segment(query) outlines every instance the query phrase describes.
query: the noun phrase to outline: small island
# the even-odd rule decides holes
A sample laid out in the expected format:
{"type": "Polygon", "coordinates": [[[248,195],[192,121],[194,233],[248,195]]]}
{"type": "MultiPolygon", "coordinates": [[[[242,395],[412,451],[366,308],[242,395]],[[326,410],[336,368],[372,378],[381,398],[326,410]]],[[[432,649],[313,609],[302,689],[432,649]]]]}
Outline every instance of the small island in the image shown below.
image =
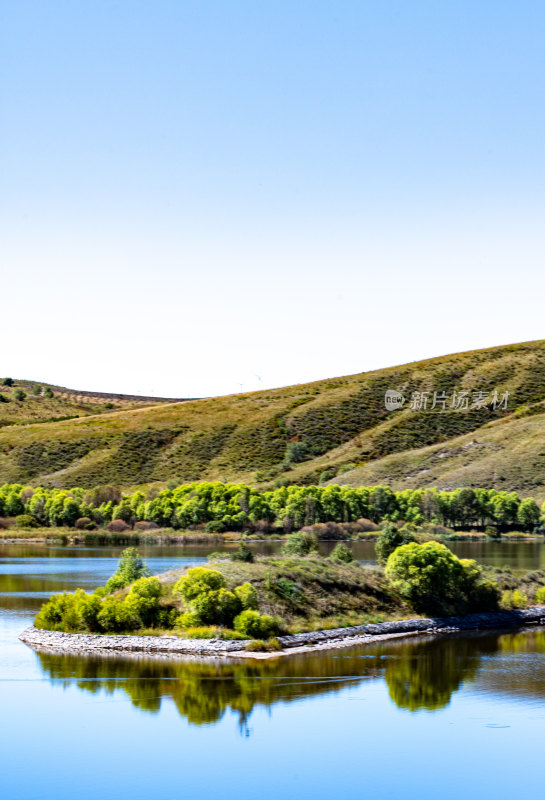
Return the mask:
{"type": "Polygon", "coordinates": [[[74,593],[55,595],[43,605],[32,628],[22,634],[21,639],[31,645],[65,649],[121,649],[179,653],[256,654],[293,652],[316,645],[332,647],[388,636],[470,628],[510,627],[545,621],[545,571],[484,570],[472,560],[458,558],[443,544],[433,540],[423,541],[393,524],[382,529],[377,541],[378,567],[370,567],[354,562],[349,547],[340,542],[328,557],[319,556],[317,538],[303,531],[289,536],[280,556],[256,557],[242,540],[234,554],[210,554],[207,565],[176,570],[153,577],[135,547],[123,551],[116,573],[90,595],[81,589],[74,593]]]}

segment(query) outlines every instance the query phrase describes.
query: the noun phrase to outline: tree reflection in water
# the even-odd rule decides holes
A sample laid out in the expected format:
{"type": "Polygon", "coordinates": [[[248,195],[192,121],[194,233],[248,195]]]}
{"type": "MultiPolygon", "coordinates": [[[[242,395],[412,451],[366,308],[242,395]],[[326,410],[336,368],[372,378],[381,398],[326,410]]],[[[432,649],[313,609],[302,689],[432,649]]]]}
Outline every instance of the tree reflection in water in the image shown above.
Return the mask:
{"type": "Polygon", "coordinates": [[[452,696],[464,683],[476,680],[481,667],[482,657],[525,648],[545,653],[545,634],[492,634],[488,633],[403,641],[335,651],[321,651],[298,656],[257,661],[188,658],[176,660],[125,655],[84,657],[53,652],[38,652],[42,670],[55,682],[74,683],[82,690],[94,693],[124,691],[136,708],[155,713],[159,712],[163,699],[171,699],[181,715],[194,725],[216,724],[228,709],[238,712],[241,729],[245,729],[249,715],[255,706],[271,706],[279,702],[291,702],[302,698],[336,692],[370,678],[381,678],[385,680],[392,701],[399,707],[411,711],[440,709],[448,705],[452,696]]]}

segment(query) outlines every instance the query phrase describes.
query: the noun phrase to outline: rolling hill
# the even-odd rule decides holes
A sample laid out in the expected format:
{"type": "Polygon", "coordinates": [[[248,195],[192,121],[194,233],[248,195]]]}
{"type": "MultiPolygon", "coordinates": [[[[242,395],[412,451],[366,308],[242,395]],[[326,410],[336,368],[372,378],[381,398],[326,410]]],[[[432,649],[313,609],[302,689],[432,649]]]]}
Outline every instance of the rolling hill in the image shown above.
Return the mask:
{"type": "Polygon", "coordinates": [[[180,483],[196,480],[239,480],[262,486],[280,482],[303,483],[326,481],[356,485],[383,483],[397,489],[421,486],[488,486],[545,499],[545,340],[456,354],[375,371],[272,390],[223,397],[181,401],[115,396],[116,400],[64,390],[57,389],[59,406],[31,405],[46,399],[28,393],[25,401],[0,404],[0,481],[67,488],[112,483],[128,487],[172,480],[180,483]],[[384,407],[385,391],[398,390],[407,399],[403,407],[391,412],[384,407]],[[507,392],[507,407],[492,407],[491,402],[472,408],[480,393],[490,401],[495,391],[500,399],[507,392]],[[413,410],[410,405],[413,394],[427,392],[427,410],[413,410]],[[451,408],[453,397],[463,401],[461,392],[467,392],[468,408],[451,408]],[[78,418],[51,421],[77,409],[78,418]],[[16,405],[17,419],[3,411],[16,405]],[[106,401],[116,406],[106,411],[106,401]]]}

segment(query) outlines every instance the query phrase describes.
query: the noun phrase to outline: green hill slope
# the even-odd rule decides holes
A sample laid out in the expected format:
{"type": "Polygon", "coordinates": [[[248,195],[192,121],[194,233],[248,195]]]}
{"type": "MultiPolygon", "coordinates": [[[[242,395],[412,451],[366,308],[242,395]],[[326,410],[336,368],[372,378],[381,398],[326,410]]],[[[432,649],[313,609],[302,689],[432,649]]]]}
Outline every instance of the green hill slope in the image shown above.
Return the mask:
{"type": "Polygon", "coordinates": [[[330,478],[355,485],[380,481],[398,486],[429,485],[435,481],[447,486],[478,484],[536,494],[535,487],[545,483],[545,457],[541,459],[538,441],[545,422],[545,340],[452,355],[371,372],[268,391],[120,410],[57,422],[9,425],[0,428],[0,482],[13,481],[69,488],[113,482],[125,486],[172,480],[184,482],[202,479],[243,480],[257,485],[280,481],[307,483],[330,478]],[[415,412],[408,405],[394,412],[385,410],[384,396],[387,389],[399,390],[409,400],[414,392],[428,392],[431,404],[434,392],[448,395],[447,407],[415,412]],[[507,409],[486,407],[461,410],[449,408],[453,392],[467,391],[471,405],[475,392],[509,394],[507,409]]]}
{"type": "Polygon", "coordinates": [[[172,401],[167,399],[118,394],[74,390],[54,385],[19,379],[14,379],[11,385],[3,385],[0,380],[0,428],[9,425],[56,421],[63,419],[106,413],[116,410],[125,410],[159,404],[172,401]],[[25,396],[21,398],[21,391],[25,396]]]}

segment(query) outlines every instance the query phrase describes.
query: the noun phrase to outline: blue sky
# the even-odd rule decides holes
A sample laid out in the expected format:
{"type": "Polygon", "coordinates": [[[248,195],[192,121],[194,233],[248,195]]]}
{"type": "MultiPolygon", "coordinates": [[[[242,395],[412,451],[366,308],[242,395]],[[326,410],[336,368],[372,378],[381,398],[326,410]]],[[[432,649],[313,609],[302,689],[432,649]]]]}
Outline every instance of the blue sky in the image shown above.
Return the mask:
{"type": "Polygon", "coordinates": [[[545,125],[545,6],[539,2],[411,2],[182,0],[19,1],[3,4],[0,19],[0,178],[3,342],[0,372],[81,388],[174,396],[201,396],[270,387],[372,369],[454,351],[543,337],[545,125]]]}

